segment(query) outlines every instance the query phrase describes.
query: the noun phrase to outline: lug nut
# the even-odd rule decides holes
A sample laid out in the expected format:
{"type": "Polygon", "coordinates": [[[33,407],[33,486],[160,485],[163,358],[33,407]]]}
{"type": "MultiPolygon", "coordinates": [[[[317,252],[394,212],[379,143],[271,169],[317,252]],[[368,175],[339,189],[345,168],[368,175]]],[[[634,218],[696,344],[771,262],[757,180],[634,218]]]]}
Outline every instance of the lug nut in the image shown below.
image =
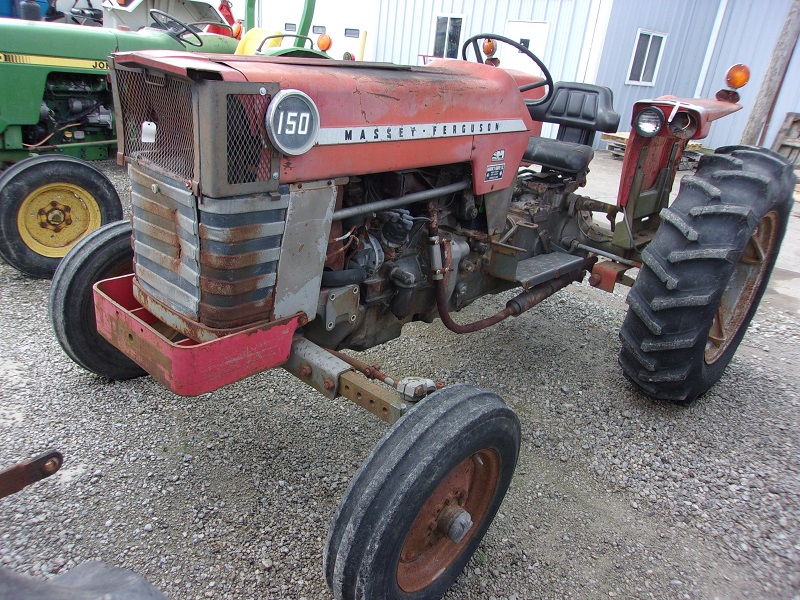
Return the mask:
{"type": "Polygon", "coordinates": [[[457,544],[462,541],[473,525],[470,514],[468,512],[456,505],[449,505],[444,508],[439,515],[437,522],[439,530],[447,536],[452,541],[457,544]]]}

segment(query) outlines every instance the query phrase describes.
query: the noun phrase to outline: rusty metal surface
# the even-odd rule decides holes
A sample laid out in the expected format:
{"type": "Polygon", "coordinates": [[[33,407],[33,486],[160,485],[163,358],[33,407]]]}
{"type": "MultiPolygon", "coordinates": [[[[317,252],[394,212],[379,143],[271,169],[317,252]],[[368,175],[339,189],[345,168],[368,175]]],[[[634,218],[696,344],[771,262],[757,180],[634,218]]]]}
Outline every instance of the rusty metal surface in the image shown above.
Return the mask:
{"type": "Polygon", "coordinates": [[[288,359],[295,330],[305,322],[305,315],[297,314],[280,320],[254,326],[212,341],[200,343],[187,339],[173,341],[158,331],[156,318],[141,307],[133,295],[133,274],[101,281],[94,285],[94,300],[98,332],[114,346],[127,355],[167,388],[179,395],[192,396],[205,393],[282,364],[288,359]]]}
{"type": "Polygon", "coordinates": [[[359,173],[376,173],[427,166],[426,157],[436,154],[441,164],[472,163],[474,193],[481,194],[510,187],[534,126],[513,78],[503,70],[463,61],[445,61],[436,68],[412,69],[331,61],[296,60],[284,61],[262,57],[183,55],[174,53],[140,52],[117,55],[114,65],[132,68],[143,67],[170,73],[187,80],[191,72],[208,89],[230,85],[231,80],[244,78],[257,86],[279,81],[281,89],[300,89],[313,99],[320,112],[320,143],[301,156],[280,158],[278,171],[281,184],[353,175],[353,164],[359,164],[359,173]],[[504,150],[504,163],[493,159],[498,150],[504,150]]]}
{"type": "Polygon", "coordinates": [[[335,356],[327,350],[311,342],[303,337],[298,336],[293,339],[290,356],[282,367],[327,397],[333,399],[339,394],[339,378],[341,374],[351,370],[351,366],[335,356]]]}
{"type": "Polygon", "coordinates": [[[379,385],[367,379],[363,375],[349,371],[342,374],[339,379],[339,394],[361,406],[388,423],[393,424],[412,406],[405,401],[402,395],[394,389],[379,385]]]}
{"type": "Polygon", "coordinates": [[[277,319],[299,312],[305,313],[310,321],[316,317],[323,268],[326,259],[328,242],[338,190],[335,181],[328,180],[294,185],[290,187],[289,204],[286,215],[286,226],[280,249],[280,259],[278,263],[273,317],[277,319]]]}
{"type": "Polygon", "coordinates": [[[16,464],[0,472],[0,499],[13,494],[36,482],[48,477],[58,471],[63,463],[63,456],[59,451],[49,450],[36,458],[16,464]]]}
{"type": "Polygon", "coordinates": [[[625,265],[612,261],[609,260],[605,261],[601,261],[595,264],[592,269],[592,274],[589,279],[589,284],[607,292],[613,292],[615,284],[622,281],[624,275],[632,266],[625,265]]]}
{"type": "Polygon", "coordinates": [[[444,383],[421,377],[407,377],[400,380],[389,376],[381,371],[380,365],[370,365],[350,355],[333,350],[327,349],[331,354],[347,363],[370,379],[378,380],[395,389],[405,398],[412,402],[419,401],[428,394],[444,387],[444,383]]]}
{"type": "Polygon", "coordinates": [[[779,237],[779,218],[777,212],[771,211],[762,218],[747,243],[738,261],[723,293],[709,332],[704,353],[704,359],[707,364],[713,364],[723,355],[735,338],[742,327],[753,304],[757,299],[773,257],[779,237]]]}
{"type": "Polygon", "coordinates": [[[444,477],[417,514],[407,533],[397,564],[397,583],[406,593],[415,593],[431,585],[439,576],[442,570],[449,567],[461,555],[472,536],[479,531],[497,489],[502,467],[499,454],[493,448],[483,448],[466,458],[444,477]]]}
{"type": "Polygon", "coordinates": [[[517,264],[516,275],[516,280],[524,289],[528,289],[572,271],[581,266],[584,260],[583,256],[569,254],[562,252],[553,252],[548,254],[540,254],[521,261],[517,264]]]}
{"type": "Polygon", "coordinates": [[[132,188],[135,262],[140,301],[171,326],[198,341],[213,339],[218,334],[207,335],[200,330],[229,330],[251,325],[269,319],[274,303],[274,289],[290,194],[267,193],[232,197],[221,200],[208,197],[198,197],[175,180],[163,176],[140,164],[131,164],[129,168],[132,188]]]}
{"type": "Polygon", "coordinates": [[[174,310],[193,319],[199,318],[199,241],[197,237],[196,197],[174,179],[170,179],[140,165],[131,164],[129,168],[135,261],[140,281],[165,304],[174,310]]]}

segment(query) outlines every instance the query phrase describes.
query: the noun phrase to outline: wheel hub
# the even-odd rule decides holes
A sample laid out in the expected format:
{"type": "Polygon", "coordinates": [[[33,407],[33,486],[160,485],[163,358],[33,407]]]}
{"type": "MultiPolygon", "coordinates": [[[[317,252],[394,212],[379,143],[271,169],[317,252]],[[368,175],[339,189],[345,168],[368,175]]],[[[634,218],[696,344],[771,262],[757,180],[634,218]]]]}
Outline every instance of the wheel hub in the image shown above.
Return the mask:
{"type": "Polygon", "coordinates": [[[501,467],[499,455],[492,449],[483,449],[463,460],[445,477],[420,509],[408,533],[400,554],[397,570],[398,586],[407,593],[413,593],[430,585],[462,552],[484,518],[498,484],[501,467]]]}
{"type": "Polygon", "coordinates": [[[763,280],[770,264],[776,245],[778,230],[778,214],[772,210],[761,219],[743,251],[726,288],[723,293],[708,335],[704,356],[706,364],[713,364],[725,353],[743,324],[762,287],[763,280]]]}
{"type": "Polygon", "coordinates": [[[38,212],[40,227],[44,229],[49,229],[56,233],[58,233],[66,227],[72,224],[71,211],[71,206],[61,204],[54,199],[47,207],[40,208],[38,212]]]}
{"type": "Polygon", "coordinates": [[[17,228],[22,240],[28,248],[42,256],[53,258],[61,258],[87,233],[96,229],[103,223],[99,203],[90,192],[81,186],[64,182],[56,182],[38,187],[24,198],[17,213],[17,228]]]}

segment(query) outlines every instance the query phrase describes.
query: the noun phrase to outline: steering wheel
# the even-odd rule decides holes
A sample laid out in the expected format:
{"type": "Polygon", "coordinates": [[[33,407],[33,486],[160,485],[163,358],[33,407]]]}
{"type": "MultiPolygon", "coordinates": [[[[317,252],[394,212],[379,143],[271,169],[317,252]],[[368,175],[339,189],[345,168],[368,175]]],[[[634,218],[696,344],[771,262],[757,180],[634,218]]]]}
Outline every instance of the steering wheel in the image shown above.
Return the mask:
{"type": "Polygon", "coordinates": [[[149,14],[155,23],[166,31],[168,35],[180,42],[188,44],[195,47],[203,47],[203,40],[189,26],[167,13],[157,9],[150,9],[149,14]],[[190,38],[194,38],[196,42],[190,41],[190,38]]]}
{"type": "Polygon", "coordinates": [[[547,86],[547,91],[542,98],[534,100],[525,100],[527,106],[535,106],[546,103],[552,97],[554,86],[551,74],[540,59],[527,48],[520,43],[503,36],[492,34],[478,34],[465,41],[462,47],[462,59],[467,61],[467,49],[471,45],[475,53],[477,62],[484,65],[484,61],[481,57],[481,51],[478,43],[480,39],[495,40],[506,43],[523,53],[533,61],[540,69],[545,78],[541,81],[524,85],[519,87],[519,91],[522,92],[542,87],[547,86]]]}

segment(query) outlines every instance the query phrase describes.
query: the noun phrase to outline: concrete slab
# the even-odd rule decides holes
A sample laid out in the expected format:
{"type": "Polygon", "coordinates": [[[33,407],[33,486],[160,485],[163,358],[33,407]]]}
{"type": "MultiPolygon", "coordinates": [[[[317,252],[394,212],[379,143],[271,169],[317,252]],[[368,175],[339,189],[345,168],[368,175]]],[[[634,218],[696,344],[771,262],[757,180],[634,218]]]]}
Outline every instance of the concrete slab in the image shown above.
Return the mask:
{"type": "MultiPolygon", "coordinates": [[[[786,235],[779,253],[775,268],[762,304],[782,312],[786,312],[795,316],[800,315],[800,185],[795,190],[795,203],[792,210],[786,235]]],[[[618,189],[623,160],[614,158],[609,151],[597,151],[590,167],[587,186],[579,191],[580,194],[609,203],[616,203],[618,189]]],[[[679,190],[679,182],[685,175],[691,175],[693,171],[678,171],[678,179],[671,195],[673,200],[679,190]]]]}

